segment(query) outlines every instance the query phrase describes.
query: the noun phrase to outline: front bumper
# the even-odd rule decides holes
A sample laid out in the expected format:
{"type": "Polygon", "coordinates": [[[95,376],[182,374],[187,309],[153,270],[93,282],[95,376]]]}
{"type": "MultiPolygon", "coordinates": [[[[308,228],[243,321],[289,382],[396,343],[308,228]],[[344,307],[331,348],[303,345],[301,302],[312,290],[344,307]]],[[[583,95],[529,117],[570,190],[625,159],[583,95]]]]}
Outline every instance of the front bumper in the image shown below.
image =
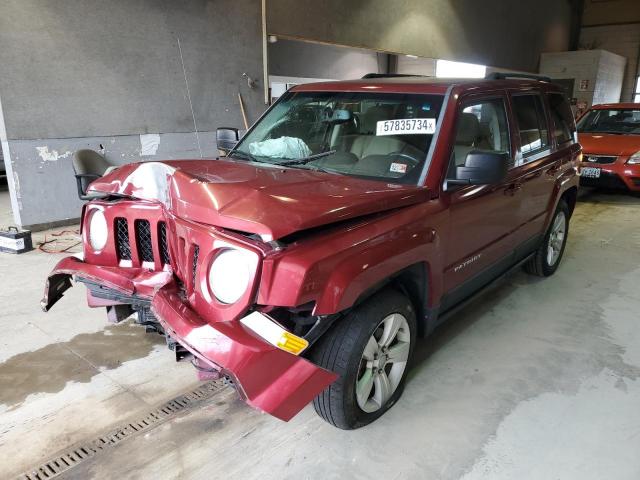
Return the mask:
{"type": "Polygon", "coordinates": [[[71,276],[100,284],[130,299],[132,303],[141,302],[150,303],[152,311],[167,334],[207,365],[228,375],[234,380],[243,399],[252,406],[283,420],[288,421],[337,378],[336,374],[323,369],[302,358],[281,350],[267,343],[242,325],[239,320],[210,322],[200,316],[184,301],[170,272],[152,272],[148,270],[90,265],[74,257],[68,257],[59,262],[48,277],[42,302],[43,309],[47,311],[57,302],[71,285],[71,276]]]}
{"type": "Polygon", "coordinates": [[[581,163],[581,168],[588,167],[595,167],[601,169],[600,177],[596,178],[580,177],[580,186],[627,190],[636,192],[640,190],[640,164],[627,164],[628,157],[619,157],[615,163],[605,164],[586,162],[581,163]]]}

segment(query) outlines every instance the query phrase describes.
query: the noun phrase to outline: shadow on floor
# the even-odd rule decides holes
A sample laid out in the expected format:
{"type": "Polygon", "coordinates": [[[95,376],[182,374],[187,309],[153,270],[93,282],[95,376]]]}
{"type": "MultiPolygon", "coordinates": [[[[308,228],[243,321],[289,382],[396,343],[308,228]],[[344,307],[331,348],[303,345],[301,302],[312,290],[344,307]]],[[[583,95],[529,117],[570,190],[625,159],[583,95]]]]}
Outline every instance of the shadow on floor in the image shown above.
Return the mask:
{"type": "Polygon", "coordinates": [[[578,198],[579,203],[580,202],[613,205],[640,205],[640,192],[634,192],[618,189],[600,189],[585,187],[581,187],[579,191],[578,198]]]}

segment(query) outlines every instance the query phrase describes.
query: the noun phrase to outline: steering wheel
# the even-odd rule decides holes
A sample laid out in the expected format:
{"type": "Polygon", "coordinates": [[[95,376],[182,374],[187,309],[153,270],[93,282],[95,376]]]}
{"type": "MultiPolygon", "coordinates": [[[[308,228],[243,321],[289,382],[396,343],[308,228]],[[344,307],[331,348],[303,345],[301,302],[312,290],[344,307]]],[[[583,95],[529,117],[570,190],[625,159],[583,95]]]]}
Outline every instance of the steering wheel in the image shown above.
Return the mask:
{"type": "Polygon", "coordinates": [[[388,155],[391,156],[400,157],[405,159],[409,161],[410,162],[412,167],[416,167],[420,162],[421,160],[417,159],[414,157],[406,153],[402,152],[393,152],[388,155]]]}

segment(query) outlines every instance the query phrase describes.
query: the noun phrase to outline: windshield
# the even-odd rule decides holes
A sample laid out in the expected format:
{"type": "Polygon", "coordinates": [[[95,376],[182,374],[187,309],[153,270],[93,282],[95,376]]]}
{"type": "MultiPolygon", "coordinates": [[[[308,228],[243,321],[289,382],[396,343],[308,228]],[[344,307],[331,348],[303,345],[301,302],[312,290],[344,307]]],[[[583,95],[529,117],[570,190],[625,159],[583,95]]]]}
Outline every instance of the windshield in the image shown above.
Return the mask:
{"type": "Polygon", "coordinates": [[[578,132],[583,133],[600,133],[623,134],[640,134],[640,109],[596,109],[588,112],[577,124],[578,132]]]}
{"type": "Polygon", "coordinates": [[[443,101],[443,95],[394,94],[335,92],[290,92],[285,94],[239,143],[229,156],[248,160],[318,170],[334,173],[411,184],[417,183],[423,170],[434,135],[437,121],[443,101]]]}

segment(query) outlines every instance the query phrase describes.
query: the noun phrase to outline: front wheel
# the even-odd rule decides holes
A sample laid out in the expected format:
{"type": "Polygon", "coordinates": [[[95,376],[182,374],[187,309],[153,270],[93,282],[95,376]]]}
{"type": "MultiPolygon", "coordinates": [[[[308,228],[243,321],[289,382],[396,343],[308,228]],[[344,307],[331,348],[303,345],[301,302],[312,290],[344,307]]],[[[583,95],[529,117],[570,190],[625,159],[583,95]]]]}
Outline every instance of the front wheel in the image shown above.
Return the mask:
{"type": "Polygon", "coordinates": [[[390,289],[378,293],[348,314],[313,347],[312,360],[319,365],[338,374],[339,378],[313,401],[316,412],[326,421],[339,428],[346,429],[355,429],[371,423],[392,407],[401,395],[416,337],[416,320],[413,307],[407,296],[390,289]]]}
{"type": "Polygon", "coordinates": [[[531,274],[544,277],[552,275],[557,269],[563,255],[566,244],[569,226],[570,211],[568,205],[564,200],[560,200],[550,225],[546,233],[542,243],[534,255],[525,265],[525,270],[531,274]]]}

